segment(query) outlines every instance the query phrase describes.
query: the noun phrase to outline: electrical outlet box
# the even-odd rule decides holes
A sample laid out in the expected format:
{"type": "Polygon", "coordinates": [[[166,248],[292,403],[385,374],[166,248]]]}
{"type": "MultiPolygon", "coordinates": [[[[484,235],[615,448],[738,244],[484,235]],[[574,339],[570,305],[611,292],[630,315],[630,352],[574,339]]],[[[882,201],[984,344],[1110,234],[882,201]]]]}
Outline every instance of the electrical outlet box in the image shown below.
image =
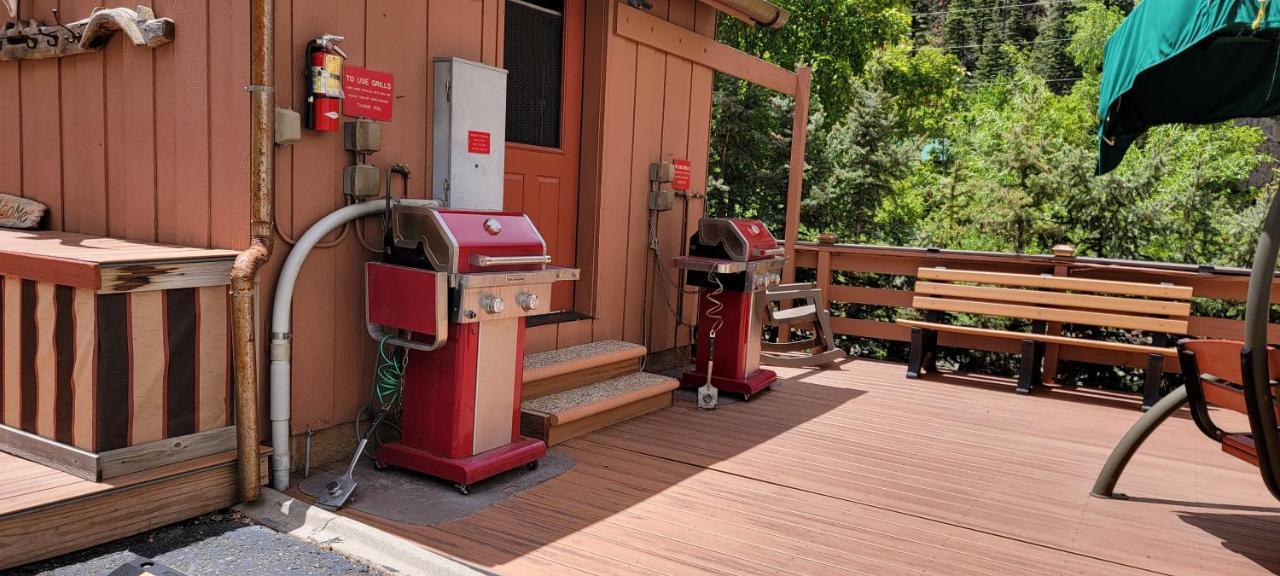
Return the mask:
{"type": "Polygon", "coordinates": [[[502,69],[458,58],[450,58],[434,61],[433,158],[432,183],[433,197],[447,206],[456,208],[502,210],[504,197],[504,175],[506,131],[507,71],[502,69]]]}
{"type": "Polygon", "coordinates": [[[275,143],[278,145],[290,144],[301,140],[302,135],[301,120],[299,113],[294,110],[276,107],[275,110],[275,143]]]}
{"type": "Polygon", "coordinates": [[[653,211],[663,211],[672,210],[674,203],[674,191],[667,186],[660,185],[651,191],[649,197],[649,209],[653,211]]]}
{"type": "Polygon", "coordinates": [[[359,154],[367,154],[380,151],[382,146],[381,125],[374,121],[362,118],[344,123],[344,137],[346,150],[359,154]]]}
{"type": "Polygon", "coordinates": [[[651,164],[650,169],[650,181],[654,183],[668,183],[673,181],[675,177],[675,167],[673,163],[669,162],[656,162],[651,164]]]}
{"type": "Polygon", "coordinates": [[[381,188],[381,174],[377,167],[366,164],[356,164],[344,168],[344,193],[355,198],[367,198],[379,196],[381,188]]]}

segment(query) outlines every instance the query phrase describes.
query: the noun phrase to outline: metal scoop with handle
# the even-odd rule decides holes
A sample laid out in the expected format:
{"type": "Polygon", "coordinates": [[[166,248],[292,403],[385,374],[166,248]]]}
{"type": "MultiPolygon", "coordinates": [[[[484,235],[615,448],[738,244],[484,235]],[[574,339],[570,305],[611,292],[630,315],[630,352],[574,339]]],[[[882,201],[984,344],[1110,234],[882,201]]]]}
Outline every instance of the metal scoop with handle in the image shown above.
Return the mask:
{"type": "Polygon", "coordinates": [[[387,408],[382,408],[377,413],[369,428],[360,439],[348,467],[343,475],[327,483],[325,493],[316,498],[316,504],[327,509],[335,510],[345,506],[358,486],[352,474],[369,440],[383,421],[387,414],[387,408]]]}

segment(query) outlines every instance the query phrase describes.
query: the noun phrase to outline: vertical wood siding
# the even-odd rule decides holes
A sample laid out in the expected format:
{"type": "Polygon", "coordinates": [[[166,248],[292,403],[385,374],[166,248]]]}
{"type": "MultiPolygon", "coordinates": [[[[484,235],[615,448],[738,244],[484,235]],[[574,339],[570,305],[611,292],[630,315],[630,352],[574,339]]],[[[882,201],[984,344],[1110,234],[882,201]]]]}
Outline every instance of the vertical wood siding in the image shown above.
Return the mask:
{"type": "MultiPolygon", "coordinates": [[[[604,41],[606,68],[603,84],[603,123],[599,159],[600,194],[596,211],[599,243],[594,254],[596,286],[592,340],[615,338],[641,343],[647,321],[651,321],[650,351],[659,351],[687,343],[688,330],[679,327],[663,299],[675,307],[681,296],[653,266],[653,259],[647,248],[648,220],[647,216],[648,168],[651,162],[684,158],[692,161],[692,192],[705,192],[713,70],[613,34],[616,4],[610,2],[589,11],[588,18],[605,24],[611,32],[604,41]],[[653,288],[652,298],[647,298],[646,277],[653,288]]],[[[668,260],[686,251],[685,245],[703,211],[702,200],[677,198],[674,209],[658,216],[657,234],[668,276],[675,279],[668,260]]],[[[654,0],[650,13],[707,36],[714,36],[716,12],[708,6],[691,0],[654,0]]],[[[683,312],[686,322],[694,318],[693,299],[686,299],[683,312]]]]}
{"type": "MultiPolygon", "coordinates": [[[[0,132],[0,140],[0,190],[49,203],[53,229],[202,247],[241,248],[247,246],[249,214],[248,175],[248,1],[152,0],[157,13],[178,23],[176,41],[153,51],[114,43],[101,53],[54,60],[0,64],[0,132]]],[[[693,162],[695,190],[703,188],[710,117],[711,70],[614,35],[615,0],[589,0],[585,75],[578,255],[587,272],[578,289],[577,307],[595,319],[529,329],[530,351],[611,338],[643,341],[646,268],[655,286],[662,286],[647,252],[647,166],[656,160],[686,157],[693,162]]],[[[410,197],[429,197],[431,157],[431,60],[452,55],[500,65],[503,0],[275,0],[275,82],[278,105],[303,110],[301,75],[306,42],[324,33],[343,34],[350,64],[389,71],[396,75],[395,120],[384,125],[384,149],[368,159],[381,168],[399,161],[411,168],[410,197]]],[[[354,226],[334,247],[314,251],[300,277],[294,301],[294,432],[350,422],[368,398],[376,351],[363,329],[363,290],[360,263],[375,256],[360,247],[354,226]]],[[[337,134],[306,133],[301,142],[278,149],[276,182],[279,235],[275,255],[263,275],[259,293],[260,331],[267,334],[274,283],[293,240],[323,215],[342,206],[340,172],[350,161],[337,134]]],[[[701,200],[690,203],[687,227],[682,198],[660,218],[659,237],[665,257],[677,256],[702,210],[701,200]]],[[[714,34],[714,10],[694,0],[655,0],[653,13],[706,35],[714,34]]],[[[47,19],[55,6],[70,20],[85,16],[93,7],[131,4],[123,0],[27,0],[21,17],[47,19]]],[[[686,341],[655,292],[652,350],[661,350],[686,341]]],[[[149,437],[193,424],[185,420],[135,423],[129,430],[149,437]]],[[[218,417],[208,405],[225,399],[201,386],[196,426],[218,417]]],[[[15,392],[7,389],[0,410],[6,421],[22,419],[15,392]]],[[[16,376],[20,351],[6,345],[2,371],[16,376]]],[[[113,368],[78,358],[73,373],[113,368]]],[[[6,317],[3,333],[7,344],[23,327],[6,317]]],[[[164,327],[164,302],[159,302],[152,326],[164,327]]],[[[4,286],[5,298],[21,298],[20,285],[4,286]]],[[[186,397],[155,400],[160,407],[192,401],[186,397]]],[[[375,243],[380,233],[371,221],[363,233],[375,243]]],[[[207,363],[227,360],[200,356],[198,372],[203,376],[207,363]]],[[[77,444],[96,436],[76,427],[77,444]]],[[[156,341],[160,350],[176,350],[179,343],[156,341]]],[[[679,293],[665,289],[673,304],[679,293]]],[[[113,393],[100,386],[95,395],[113,393]]]]}

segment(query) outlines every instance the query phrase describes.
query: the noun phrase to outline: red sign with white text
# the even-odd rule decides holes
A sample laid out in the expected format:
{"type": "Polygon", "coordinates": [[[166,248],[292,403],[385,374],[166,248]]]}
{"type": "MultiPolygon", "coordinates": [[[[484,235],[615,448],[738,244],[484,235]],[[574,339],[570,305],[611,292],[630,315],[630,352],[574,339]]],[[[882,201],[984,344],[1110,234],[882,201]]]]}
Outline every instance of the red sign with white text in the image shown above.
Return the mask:
{"type": "Polygon", "coordinates": [[[348,65],[343,67],[343,115],[379,121],[391,121],[394,95],[393,85],[394,79],[392,74],[348,65]]]}
{"type": "Polygon", "coordinates": [[[691,162],[688,160],[674,160],[673,162],[675,171],[671,186],[673,190],[682,191],[689,191],[691,183],[691,162]]]}
{"type": "Polygon", "coordinates": [[[490,155],[491,139],[490,133],[481,131],[468,131],[468,152],[472,153],[490,155]]]}

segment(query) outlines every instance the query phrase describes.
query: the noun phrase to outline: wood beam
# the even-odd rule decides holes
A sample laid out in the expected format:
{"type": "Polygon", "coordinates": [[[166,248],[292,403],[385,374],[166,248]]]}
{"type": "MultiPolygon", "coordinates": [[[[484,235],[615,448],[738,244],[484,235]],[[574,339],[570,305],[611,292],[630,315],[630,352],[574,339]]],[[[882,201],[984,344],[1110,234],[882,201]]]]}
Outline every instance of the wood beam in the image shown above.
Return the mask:
{"type": "Polygon", "coordinates": [[[807,144],[807,128],[812,72],[810,68],[802,66],[798,68],[796,75],[795,104],[786,208],[784,245],[787,258],[784,270],[784,282],[789,283],[795,281],[795,247],[798,236],[803,185],[803,172],[805,164],[805,152],[807,144]]]}
{"type": "Polygon", "coordinates": [[[798,73],[789,71],[768,62],[720,43],[713,38],[707,37],[627,5],[619,5],[616,20],[616,31],[618,35],[676,56],[787,95],[795,95],[799,86],[798,73]]]}

